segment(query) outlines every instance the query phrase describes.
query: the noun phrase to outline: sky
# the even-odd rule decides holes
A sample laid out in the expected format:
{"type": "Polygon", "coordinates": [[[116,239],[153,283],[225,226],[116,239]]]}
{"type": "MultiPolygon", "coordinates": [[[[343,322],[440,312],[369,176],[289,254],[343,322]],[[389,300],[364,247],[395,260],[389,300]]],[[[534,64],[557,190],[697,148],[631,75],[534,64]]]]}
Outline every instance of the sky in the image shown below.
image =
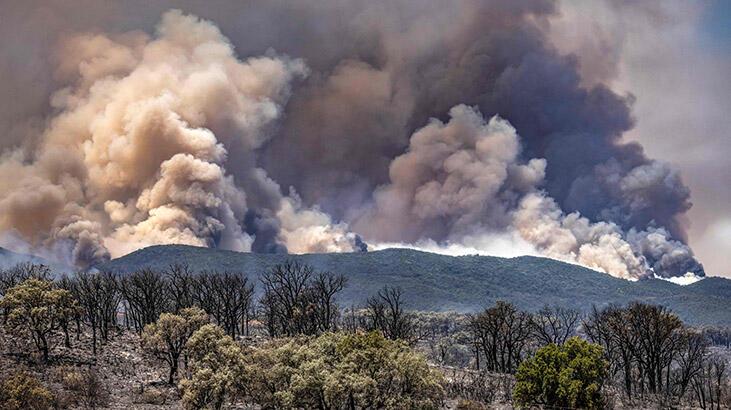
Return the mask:
{"type": "Polygon", "coordinates": [[[731,1],[521,0],[463,0],[447,3],[435,0],[363,1],[359,0],[243,1],[126,1],[57,0],[17,2],[1,0],[0,9],[0,174],[15,176],[0,181],[0,246],[30,251],[85,267],[154,243],[179,243],[255,252],[346,252],[400,245],[451,254],[542,255],[588,266],[628,280],[654,276],[691,279],[704,274],[731,277],[731,122],[731,1]]]}
{"type": "Polygon", "coordinates": [[[731,41],[731,2],[720,0],[705,2],[683,2],[699,6],[696,11],[679,8],[676,12],[676,18],[657,32],[645,29],[630,32],[625,59],[619,84],[636,95],[635,113],[637,126],[630,136],[641,142],[651,156],[668,161],[679,167],[692,193],[693,206],[688,213],[689,241],[710,274],[731,277],[731,261],[727,256],[731,250],[731,151],[731,118],[728,114],[731,106],[731,41]]]}

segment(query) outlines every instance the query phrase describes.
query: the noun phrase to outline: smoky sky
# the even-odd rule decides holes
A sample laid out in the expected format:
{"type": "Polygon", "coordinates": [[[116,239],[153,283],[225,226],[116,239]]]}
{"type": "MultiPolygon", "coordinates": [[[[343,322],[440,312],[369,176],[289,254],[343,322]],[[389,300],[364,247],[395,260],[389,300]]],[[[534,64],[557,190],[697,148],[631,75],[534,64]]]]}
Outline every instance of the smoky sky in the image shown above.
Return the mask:
{"type": "MultiPolygon", "coordinates": [[[[277,89],[263,96],[241,91],[247,99],[270,98],[277,104],[277,114],[243,128],[235,119],[250,111],[208,116],[198,124],[212,132],[226,154],[194,155],[186,160],[201,167],[213,162],[222,174],[200,189],[201,180],[183,176],[185,195],[202,190],[227,206],[199,207],[184,202],[185,217],[207,222],[193,235],[207,237],[197,245],[223,246],[231,222],[245,249],[260,252],[358,250],[364,243],[433,241],[453,242],[485,232],[512,230],[527,232],[527,216],[544,215],[546,230],[524,234],[542,253],[610,271],[623,264],[621,276],[704,274],[688,245],[683,215],[692,207],[690,191],[674,166],[647,157],[641,145],[623,137],[635,127],[632,92],[618,93],[599,75],[589,82],[577,56],[558,49],[551,38],[551,22],[567,5],[548,0],[374,1],[221,1],[97,2],[76,0],[72,1],[3,2],[0,15],[2,95],[0,147],[25,152],[22,162],[36,164],[50,119],[64,110],[52,101],[59,88],[69,85],[63,63],[69,59],[60,43],[77,33],[100,33],[109,36],[151,35],[169,8],[201,17],[218,28],[240,62],[266,55],[288,72],[287,79],[268,72],[266,81],[277,81],[277,89]],[[428,193],[464,211],[462,215],[434,211],[426,216],[413,205],[428,193]],[[517,148],[508,155],[480,145],[507,132],[517,148]],[[535,170],[536,161],[541,161],[540,175],[525,183],[515,182],[528,169],[535,170]],[[433,169],[427,177],[414,182],[410,165],[433,169]],[[485,183],[485,172],[497,172],[503,179],[485,183]],[[443,146],[453,132],[462,133],[445,152],[443,146]],[[399,214],[385,208],[397,202],[404,207],[399,214]],[[463,214],[470,216],[471,231],[465,231],[463,214]],[[395,229],[389,219],[403,221],[404,229],[395,229]],[[566,243],[541,235],[566,235],[566,243]],[[428,133],[436,142],[424,145],[420,141],[428,133]],[[464,192],[470,194],[464,202],[454,202],[464,192]],[[497,117],[506,125],[496,129],[497,117]]],[[[99,241],[109,227],[108,216],[96,217],[96,209],[80,199],[84,212],[73,210],[62,214],[72,221],[48,223],[59,237],[84,242],[99,241]]],[[[105,259],[103,247],[79,246],[80,259],[105,259]]],[[[165,182],[155,163],[150,178],[138,183],[179,187],[183,182],[165,182]]],[[[116,214],[141,203],[136,195],[118,195],[125,198],[116,214]]],[[[179,156],[161,170],[193,169],[179,156]]],[[[203,101],[199,110],[225,112],[230,108],[203,101]]],[[[607,59],[601,68],[613,73],[618,62],[607,59]]],[[[129,217],[124,223],[139,227],[142,216],[129,217]]],[[[8,231],[24,224],[8,222],[3,225],[8,231]]],[[[90,58],[97,65],[106,56],[90,58]]]]}

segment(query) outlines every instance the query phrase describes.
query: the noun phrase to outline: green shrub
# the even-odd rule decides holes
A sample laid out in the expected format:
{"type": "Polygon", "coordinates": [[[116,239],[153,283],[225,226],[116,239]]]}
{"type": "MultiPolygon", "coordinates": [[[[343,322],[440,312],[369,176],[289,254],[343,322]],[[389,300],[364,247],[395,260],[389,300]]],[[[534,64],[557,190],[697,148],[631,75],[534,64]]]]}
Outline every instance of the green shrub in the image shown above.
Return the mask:
{"type": "Polygon", "coordinates": [[[244,374],[244,354],[240,346],[218,326],[210,324],[201,327],[191,336],[186,345],[186,350],[190,358],[189,377],[180,381],[179,386],[183,394],[182,398],[184,407],[190,409],[220,409],[226,401],[230,401],[236,397],[244,391],[243,385],[246,381],[244,374]]]}
{"type": "Polygon", "coordinates": [[[32,340],[44,361],[48,362],[51,347],[56,330],[60,329],[62,323],[78,311],[78,306],[69,291],[57,288],[51,281],[30,278],[8,290],[4,298],[0,301],[0,305],[5,311],[8,328],[18,336],[32,340]]]}
{"type": "Polygon", "coordinates": [[[538,350],[534,357],[527,359],[521,363],[516,374],[516,383],[514,391],[515,404],[519,407],[529,407],[536,404],[551,407],[596,409],[602,407],[602,401],[601,389],[606,375],[607,363],[602,357],[602,348],[574,336],[561,346],[550,344],[538,350]]]}
{"type": "Polygon", "coordinates": [[[352,334],[328,333],[315,338],[301,338],[274,342],[255,351],[252,358],[253,364],[248,367],[249,390],[254,402],[266,408],[368,408],[391,409],[420,409],[439,408],[443,398],[442,379],[437,372],[429,368],[424,358],[403,342],[386,339],[378,332],[352,334]]]}
{"type": "Polygon", "coordinates": [[[146,325],[141,336],[142,347],[147,352],[165,361],[169,368],[168,377],[168,383],[173,384],[178,372],[179,362],[188,340],[195,331],[208,322],[208,316],[206,312],[196,307],[181,309],[180,314],[162,313],[156,322],[146,325]]]}
{"type": "Polygon", "coordinates": [[[18,372],[7,378],[0,383],[0,409],[7,410],[46,410],[52,408],[53,398],[51,392],[32,376],[24,372],[18,372]]]}

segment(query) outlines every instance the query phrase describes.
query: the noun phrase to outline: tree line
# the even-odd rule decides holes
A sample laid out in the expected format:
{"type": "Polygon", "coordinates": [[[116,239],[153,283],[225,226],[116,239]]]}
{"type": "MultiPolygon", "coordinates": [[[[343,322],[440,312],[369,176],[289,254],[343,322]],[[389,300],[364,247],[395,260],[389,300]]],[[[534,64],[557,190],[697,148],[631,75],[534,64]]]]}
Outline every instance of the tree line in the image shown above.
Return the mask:
{"type": "Polygon", "coordinates": [[[534,313],[525,312],[506,302],[497,302],[494,306],[469,317],[467,325],[474,348],[475,368],[498,373],[515,373],[525,360],[535,355],[536,351],[545,346],[562,346],[572,337],[577,335],[598,346],[606,364],[607,383],[619,388],[627,401],[652,399],[670,405],[692,402],[704,409],[720,408],[728,378],[728,358],[713,352],[712,343],[727,349],[724,336],[726,331],[718,329],[695,329],[684,324],[678,316],[665,307],[637,302],[624,306],[611,305],[603,308],[594,307],[587,315],[575,310],[558,307],[546,307],[534,313]]]}
{"type": "Polygon", "coordinates": [[[123,275],[110,272],[81,272],[54,279],[48,267],[27,263],[0,271],[0,291],[3,320],[14,327],[30,330],[41,354],[47,361],[50,344],[47,338],[59,329],[63,334],[66,347],[72,347],[72,334],[78,340],[84,326],[90,330],[94,355],[99,344],[108,342],[114,332],[124,329],[142,333],[146,326],[155,322],[165,313],[177,314],[193,307],[200,308],[231,337],[249,336],[252,319],[260,323],[271,338],[301,335],[316,335],[341,329],[378,330],[388,338],[415,341],[415,330],[412,313],[405,310],[401,289],[385,287],[368,300],[364,309],[353,308],[349,324],[337,300],[337,295],[347,283],[344,275],[325,271],[317,272],[310,266],[287,260],[261,274],[260,285],[263,291],[257,301],[255,283],[242,272],[193,271],[185,265],[173,265],[165,270],[144,269],[123,275]],[[23,307],[42,306],[44,314],[37,320],[23,307]]]}
{"type": "MultiPolygon", "coordinates": [[[[0,304],[7,329],[19,336],[27,336],[46,364],[54,344],[63,342],[70,349],[80,337],[91,337],[92,355],[120,331],[127,330],[138,333],[142,350],[167,367],[167,382],[180,388],[182,402],[186,408],[220,408],[231,402],[247,402],[266,408],[287,408],[294,407],[332,409],[349,408],[438,408],[443,399],[442,378],[402,337],[408,339],[412,317],[404,308],[400,289],[386,288],[370,299],[367,308],[358,311],[357,326],[347,332],[336,297],[346,284],[345,276],[326,272],[316,272],[312,267],[289,261],[273,267],[261,276],[262,295],[255,299],[255,285],[243,273],[221,272],[193,272],[185,266],[175,265],[164,271],[144,269],[124,276],[108,272],[85,272],[53,279],[48,269],[34,265],[23,265],[0,272],[0,304]],[[268,342],[252,347],[235,340],[248,334],[250,322],[255,320],[269,336],[268,342]]],[[[20,396],[0,396],[0,404],[21,403],[44,409],[51,401],[47,391],[27,374],[18,374],[4,381],[20,396]]]]}
{"type": "MultiPolygon", "coordinates": [[[[458,378],[451,377],[447,391],[477,390],[475,379],[487,386],[485,375],[499,374],[519,377],[516,394],[524,405],[558,403],[597,403],[603,391],[619,391],[629,403],[651,399],[670,405],[693,403],[704,409],[718,408],[728,400],[728,360],[713,353],[715,348],[729,348],[728,328],[690,328],[676,314],[660,306],[640,303],[591,309],[588,313],[551,305],[534,312],[526,312],[503,300],[472,315],[420,313],[409,310],[401,288],[385,286],[359,306],[342,307],[337,296],[348,285],[345,275],[315,269],[292,260],[267,269],[256,283],[241,272],[193,271],[184,265],[173,265],[164,271],[144,269],[124,275],[107,272],[84,272],[54,279],[47,267],[25,263],[0,272],[0,306],[3,324],[32,343],[45,363],[55,342],[71,347],[86,329],[91,337],[93,354],[120,331],[127,330],[139,333],[142,347],[168,367],[167,382],[187,387],[188,403],[193,403],[208,390],[193,394],[215,370],[204,350],[195,353],[189,342],[201,328],[230,342],[219,354],[237,356],[236,339],[249,336],[253,324],[271,340],[300,340],[286,349],[274,342],[269,356],[246,350],[246,366],[252,366],[252,357],[264,360],[264,367],[284,358],[282,352],[313,347],[312,340],[320,340],[317,350],[345,343],[361,343],[364,334],[378,334],[383,341],[367,339],[384,349],[405,349],[417,346],[432,352],[429,360],[440,365],[451,363],[475,373],[469,389],[453,385],[458,378]],[[579,361],[591,358],[593,379],[572,381],[593,394],[548,399],[540,385],[560,383],[535,378],[536,374],[560,372],[579,363],[570,355],[583,355],[579,361]],[[330,334],[359,335],[354,339],[327,339],[330,334]],[[547,358],[551,359],[556,371],[544,371],[547,358]],[[583,341],[566,344],[578,336],[583,341]],[[180,368],[186,369],[181,379],[180,368]]],[[[338,387],[318,385],[311,402],[327,403],[325,390],[338,387]]],[[[252,393],[251,386],[244,388],[231,379],[224,391],[252,393]]],[[[354,398],[338,396],[339,406],[358,401],[354,398]]],[[[332,364],[345,359],[335,350],[332,364]]],[[[310,368],[320,364],[303,361],[301,365],[310,368]]],[[[232,374],[243,374],[241,369],[226,369],[232,374]]],[[[336,368],[321,370],[336,373],[336,368]]],[[[275,382],[264,378],[263,384],[275,382]]]]}

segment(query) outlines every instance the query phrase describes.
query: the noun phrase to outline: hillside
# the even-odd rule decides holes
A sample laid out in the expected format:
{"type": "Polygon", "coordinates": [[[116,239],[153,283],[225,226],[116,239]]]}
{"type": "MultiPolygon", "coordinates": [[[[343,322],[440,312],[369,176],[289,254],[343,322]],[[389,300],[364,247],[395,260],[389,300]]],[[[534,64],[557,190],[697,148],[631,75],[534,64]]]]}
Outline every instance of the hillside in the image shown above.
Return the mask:
{"type": "Polygon", "coordinates": [[[688,286],[680,286],[666,281],[651,279],[638,282],[630,282],[582,267],[546,258],[532,257],[503,258],[486,256],[465,256],[455,257],[404,249],[392,249],[363,253],[288,255],[242,253],[179,245],[148,247],[112,261],[98,268],[123,273],[147,267],[161,270],[174,263],[188,264],[193,270],[243,271],[258,284],[258,275],[277,263],[293,258],[316,268],[344,274],[349,281],[341,296],[341,304],[362,303],[384,285],[401,287],[411,309],[443,311],[450,310],[466,312],[478,310],[500,300],[510,301],[525,309],[534,310],[546,304],[556,304],[587,310],[593,305],[604,306],[611,303],[623,304],[635,300],[664,305],[676,312],[688,323],[714,325],[731,325],[731,280],[720,278],[709,278],[688,286]]]}
{"type": "Polygon", "coordinates": [[[5,269],[16,265],[20,263],[26,263],[26,262],[45,265],[50,267],[55,273],[64,272],[71,272],[73,269],[62,263],[50,261],[41,257],[29,254],[19,253],[0,247],[0,269],[5,269]]]}

